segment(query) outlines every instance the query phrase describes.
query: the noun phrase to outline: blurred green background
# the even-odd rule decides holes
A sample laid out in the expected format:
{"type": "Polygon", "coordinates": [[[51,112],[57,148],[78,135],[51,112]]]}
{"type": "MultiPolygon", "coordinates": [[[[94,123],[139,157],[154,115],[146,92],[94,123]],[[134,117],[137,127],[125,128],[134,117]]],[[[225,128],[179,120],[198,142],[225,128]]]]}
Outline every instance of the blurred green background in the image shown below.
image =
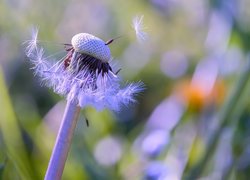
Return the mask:
{"type": "Polygon", "coordinates": [[[249,53],[250,47],[250,0],[140,0],[136,1],[108,0],[103,1],[91,0],[52,0],[1,0],[0,6],[0,170],[0,179],[43,179],[55,139],[56,134],[65,106],[65,99],[56,95],[53,91],[42,86],[38,78],[33,76],[30,63],[25,56],[23,43],[31,37],[30,29],[34,26],[39,27],[39,39],[44,41],[43,45],[47,56],[65,50],[59,43],[70,43],[71,37],[80,32],[87,32],[106,40],[122,35],[122,37],[110,45],[112,54],[121,70],[120,74],[124,81],[144,81],[146,89],[138,98],[138,103],[129,107],[125,107],[120,113],[114,113],[107,110],[99,112],[90,107],[82,110],[62,179],[139,179],[158,180],[199,179],[250,179],[250,83],[249,53]],[[134,33],[131,27],[132,19],[137,15],[144,15],[144,21],[148,39],[142,43],[136,42],[134,33]],[[90,127],[86,126],[85,117],[89,119],[90,127]]]}

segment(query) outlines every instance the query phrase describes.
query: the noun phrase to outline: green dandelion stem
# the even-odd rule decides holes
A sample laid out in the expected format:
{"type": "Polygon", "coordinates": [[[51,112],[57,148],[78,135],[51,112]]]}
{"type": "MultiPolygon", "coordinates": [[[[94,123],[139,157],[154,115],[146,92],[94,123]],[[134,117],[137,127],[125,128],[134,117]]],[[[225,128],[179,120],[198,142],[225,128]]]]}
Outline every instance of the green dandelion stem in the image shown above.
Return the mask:
{"type": "Polygon", "coordinates": [[[56,141],[50,160],[45,177],[45,180],[60,180],[62,175],[67,157],[70,147],[72,139],[77,122],[79,116],[80,108],[76,103],[72,101],[68,101],[67,104],[61,124],[57,137],[56,141]]]}

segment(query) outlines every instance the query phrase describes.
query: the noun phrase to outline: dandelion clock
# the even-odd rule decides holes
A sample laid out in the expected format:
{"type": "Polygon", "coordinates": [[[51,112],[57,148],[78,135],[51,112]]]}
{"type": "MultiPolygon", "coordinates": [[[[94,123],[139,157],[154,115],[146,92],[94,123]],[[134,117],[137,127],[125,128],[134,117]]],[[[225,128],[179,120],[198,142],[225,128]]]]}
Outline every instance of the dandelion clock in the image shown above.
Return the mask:
{"type": "MultiPolygon", "coordinates": [[[[61,178],[73,134],[79,114],[81,108],[85,108],[87,106],[92,106],[98,110],[109,109],[113,111],[119,111],[123,106],[127,106],[131,103],[136,102],[135,97],[137,94],[143,90],[143,83],[140,82],[127,84],[126,86],[121,86],[121,80],[118,75],[118,71],[114,71],[111,61],[113,61],[112,58],[109,46],[108,46],[113,40],[106,42],[95,36],[87,33],[80,33],[73,36],[70,44],[65,44],[66,56],[60,60],[54,62],[44,55],[45,54],[43,48],[39,46],[38,35],[38,30],[33,30],[32,39],[26,42],[26,54],[33,66],[34,74],[40,78],[42,82],[56,93],[63,96],[67,99],[67,104],[61,124],[47,170],[45,177],[46,180],[57,179],[61,178]]],[[[141,17],[138,24],[134,21],[135,30],[137,35],[144,39],[146,34],[139,32],[142,19],[141,17]]]]}

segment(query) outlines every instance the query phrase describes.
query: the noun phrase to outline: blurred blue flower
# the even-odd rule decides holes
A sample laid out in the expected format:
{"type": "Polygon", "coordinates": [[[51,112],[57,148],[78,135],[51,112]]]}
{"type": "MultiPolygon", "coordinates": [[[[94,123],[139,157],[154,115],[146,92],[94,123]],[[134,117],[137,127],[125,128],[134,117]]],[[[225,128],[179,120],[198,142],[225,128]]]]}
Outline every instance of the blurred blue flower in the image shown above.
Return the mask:
{"type": "Polygon", "coordinates": [[[98,143],[95,148],[94,153],[95,158],[99,164],[106,166],[111,166],[115,164],[120,160],[122,153],[122,148],[121,143],[117,138],[113,137],[107,137],[98,142],[98,143]]]}
{"type": "Polygon", "coordinates": [[[145,175],[144,175],[146,180],[162,180],[166,178],[168,171],[168,170],[165,164],[164,164],[160,162],[151,162],[147,167],[145,171],[145,175]]]}
{"type": "Polygon", "coordinates": [[[207,36],[206,38],[205,45],[206,48],[210,54],[223,54],[227,48],[229,42],[232,29],[232,20],[223,14],[222,12],[214,10],[211,14],[210,16],[207,36]]]}
{"type": "Polygon", "coordinates": [[[166,131],[167,132],[172,130],[179,121],[181,118],[184,112],[186,107],[185,106],[181,99],[177,96],[175,95],[173,95],[169,97],[161,102],[154,110],[150,116],[146,126],[148,130],[149,129],[162,129],[166,131]]]}
{"type": "Polygon", "coordinates": [[[160,67],[163,73],[169,77],[175,79],[180,77],[184,75],[186,72],[188,68],[189,63],[187,57],[181,52],[177,50],[172,50],[174,51],[170,51],[163,54],[161,61],[161,65],[160,67]]]}
{"type": "Polygon", "coordinates": [[[166,131],[160,130],[155,130],[151,132],[143,139],[142,144],[142,146],[141,146],[144,153],[146,153],[148,156],[155,157],[161,153],[164,148],[168,143],[169,139],[169,135],[166,131]]]}

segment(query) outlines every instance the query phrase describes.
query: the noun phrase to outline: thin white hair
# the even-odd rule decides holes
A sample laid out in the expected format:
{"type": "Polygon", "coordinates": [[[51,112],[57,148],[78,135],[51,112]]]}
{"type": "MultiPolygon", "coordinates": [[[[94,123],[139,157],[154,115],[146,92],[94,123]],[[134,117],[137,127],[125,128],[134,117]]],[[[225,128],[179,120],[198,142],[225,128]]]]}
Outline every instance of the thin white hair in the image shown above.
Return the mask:
{"type": "Polygon", "coordinates": [[[37,50],[38,38],[38,28],[36,27],[32,27],[31,32],[31,39],[24,42],[24,44],[27,44],[25,51],[25,52],[28,57],[35,51],[39,51],[37,50]]]}
{"type": "Polygon", "coordinates": [[[136,34],[137,40],[140,42],[145,41],[147,39],[148,35],[145,31],[145,26],[144,28],[143,20],[144,16],[143,15],[139,16],[138,15],[134,17],[132,23],[133,28],[136,34]]]}

